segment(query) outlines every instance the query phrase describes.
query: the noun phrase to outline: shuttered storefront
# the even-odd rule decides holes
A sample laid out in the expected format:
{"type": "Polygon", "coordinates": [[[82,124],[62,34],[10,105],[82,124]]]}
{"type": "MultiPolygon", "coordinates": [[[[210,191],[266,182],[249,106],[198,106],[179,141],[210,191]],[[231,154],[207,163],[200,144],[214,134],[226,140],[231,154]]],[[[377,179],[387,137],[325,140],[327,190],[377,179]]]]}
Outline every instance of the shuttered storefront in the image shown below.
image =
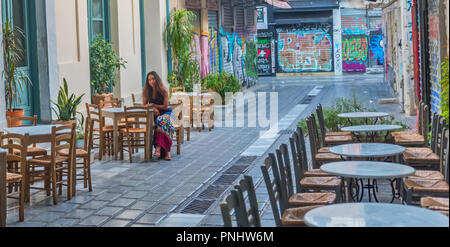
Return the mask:
{"type": "Polygon", "coordinates": [[[219,27],[218,20],[218,11],[210,10],[208,10],[208,25],[209,29],[219,30],[218,29],[218,25],[219,27]]]}
{"type": "Polygon", "coordinates": [[[222,0],[221,3],[221,13],[222,23],[222,27],[226,29],[232,29],[234,26],[234,17],[232,4],[232,0],[222,0]]]}
{"type": "Polygon", "coordinates": [[[350,9],[341,9],[342,41],[342,62],[344,72],[365,72],[368,65],[368,53],[369,47],[368,34],[367,15],[366,10],[350,9]]]}

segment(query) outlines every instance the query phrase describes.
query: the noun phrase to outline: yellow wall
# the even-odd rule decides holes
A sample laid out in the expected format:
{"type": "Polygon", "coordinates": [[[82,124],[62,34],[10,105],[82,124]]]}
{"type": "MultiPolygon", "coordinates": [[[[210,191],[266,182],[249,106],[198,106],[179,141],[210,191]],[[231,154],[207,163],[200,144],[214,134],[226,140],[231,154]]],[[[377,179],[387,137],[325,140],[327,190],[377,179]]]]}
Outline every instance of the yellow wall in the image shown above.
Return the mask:
{"type": "Polygon", "coordinates": [[[131,93],[140,94],[142,90],[141,57],[140,30],[140,21],[139,0],[111,0],[111,36],[113,46],[119,56],[127,61],[126,68],[121,68],[119,74],[114,91],[115,97],[124,98],[126,105],[131,105],[131,93]]]}
{"type": "Polygon", "coordinates": [[[90,103],[90,84],[89,61],[88,21],[87,20],[87,0],[57,0],[55,4],[56,30],[59,79],[61,85],[63,82],[63,77],[67,79],[69,87],[69,92],[73,92],[77,95],[85,94],[82,105],[79,106],[79,111],[85,112],[85,102],[90,103]]]}

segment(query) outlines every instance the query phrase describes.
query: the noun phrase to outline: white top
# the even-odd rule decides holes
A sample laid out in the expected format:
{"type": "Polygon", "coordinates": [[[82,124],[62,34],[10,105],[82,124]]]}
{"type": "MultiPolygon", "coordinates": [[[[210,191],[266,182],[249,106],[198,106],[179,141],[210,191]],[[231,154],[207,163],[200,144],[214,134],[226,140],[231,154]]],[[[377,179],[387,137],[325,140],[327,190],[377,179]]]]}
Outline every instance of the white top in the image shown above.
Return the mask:
{"type": "Polygon", "coordinates": [[[398,145],[381,143],[353,143],[351,144],[346,144],[335,146],[330,148],[330,152],[338,155],[352,157],[387,157],[403,153],[406,149],[403,147],[398,145]]]}
{"type": "Polygon", "coordinates": [[[449,218],[441,213],[415,206],[408,206],[400,204],[374,203],[342,203],[316,208],[306,213],[304,219],[307,226],[326,227],[449,227],[449,218]]]}
{"type": "Polygon", "coordinates": [[[389,131],[398,130],[402,129],[402,126],[398,125],[361,125],[357,126],[353,126],[343,127],[341,129],[342,131],[359,132],[374,132],[389,131]]]}
{"type": "MultiPolygon", "coordinates": [[[[52,131],[52,127],[54,126],[58,127],[62,126],[57,124],[58,125],[39,125],[35,126],[17,127],[5,128],[5,132],[13,134],[20,134],[22,135],[27,133],[31,136],[33,136],[50,135],[52,131]]],[[[58,133],[61,133],[69,132],[71,131],[67,129],[62,131],[58,133]]]]}
{"type": "Polygon", "coordinates": [[[384,162],[366,161],[342,161],[340,162],[335,162],[327,163],[321,166],[320,169],[325,172],[335,175],[350,178],[363,178],[380,179],[382,178],[387,179],[404,177],[415,174],[415,169],[409,166],[404,165],[395,163],[384,162]]]}
{"type": "Polygon", "coordinates": [[[389,116],[389,113],[381,112],[353,112],[349,113],[344,113],[338,114],[338,117],[343,118],[374,118],[385,117],[389,116]]]}

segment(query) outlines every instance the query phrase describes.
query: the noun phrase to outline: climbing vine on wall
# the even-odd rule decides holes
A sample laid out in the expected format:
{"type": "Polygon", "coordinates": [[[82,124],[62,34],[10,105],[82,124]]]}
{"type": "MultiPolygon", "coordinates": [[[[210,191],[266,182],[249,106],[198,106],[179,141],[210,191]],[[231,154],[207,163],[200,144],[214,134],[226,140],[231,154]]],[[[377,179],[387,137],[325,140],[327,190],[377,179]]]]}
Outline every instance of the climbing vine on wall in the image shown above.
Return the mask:
{"type": "Polygon", "coordinates": [[[441,90],[441,95],[440,93],[441,99],[441,106],[440,110],[443,111],[441,115],[445,117],[447,121],[447,129],[449,126],[449,57],[447,56],[446,60],[442,63],[441,72],[441,78],[442,78],[440,82],[441,90]]]}

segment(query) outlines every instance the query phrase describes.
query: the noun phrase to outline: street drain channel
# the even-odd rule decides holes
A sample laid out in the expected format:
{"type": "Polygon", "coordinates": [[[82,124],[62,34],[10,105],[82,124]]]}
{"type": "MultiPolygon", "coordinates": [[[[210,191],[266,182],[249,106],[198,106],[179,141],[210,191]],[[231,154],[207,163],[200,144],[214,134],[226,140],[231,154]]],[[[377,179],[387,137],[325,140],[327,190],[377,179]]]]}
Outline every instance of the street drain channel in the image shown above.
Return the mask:
{"type": "Polygon", "coordinates": [[[295,132],[297,131],[294,129],[285,129],[287,130],[282,130],[277,133],[280,135],[290,135],[294,133],[295,132]]]}
{"type": "Polygon", "coordinates": [[[182,209],[181,213],[204,214],[215,201],[221,198],[221,196],[240,176],[246,172],[252,162],[256,160],[257,156],[242,156],[230,167],[220,176],[205,189],[191,202],[187,206],[182,209]]]}
{"type": "Polygon", "coordinates": [[[310,104],[313,99],[315,96],[309,95],[307,96],[300,101],[300,104],[310,104]]]}

